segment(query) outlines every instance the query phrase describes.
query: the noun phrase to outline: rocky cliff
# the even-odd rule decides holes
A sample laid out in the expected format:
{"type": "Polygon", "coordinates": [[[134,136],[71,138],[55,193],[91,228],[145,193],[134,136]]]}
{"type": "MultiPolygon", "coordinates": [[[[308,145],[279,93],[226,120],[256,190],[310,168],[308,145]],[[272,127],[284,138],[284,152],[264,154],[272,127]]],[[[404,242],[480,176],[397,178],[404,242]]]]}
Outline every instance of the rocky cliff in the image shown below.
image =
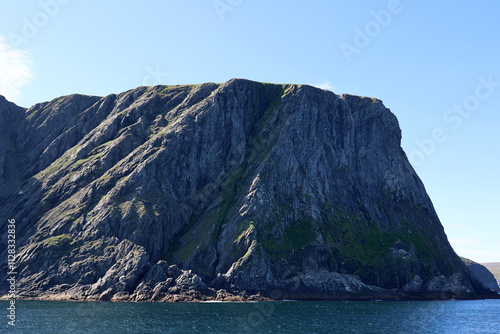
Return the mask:
{"type": "MultiPolygon", "coordinates": [[[[71,94],[24,110],[2,99],[0,103],[1,130],[0,169],[0,228],[6,231],[8,218],[16,221],[17,272],[18,296],[30,298],[97,300],[177,300],[279,298],[315,299],[428,298],[475,298],[489,296],[488,290],[475,278],[452,249],[420,179],[416,175],[400,145],[401,134],[396,117],[377,99],[342,95],[303,85],[275,85],[236,79],[223,84],[143,87],[104,98],[71,94]]],[[[2,233],[1,258],[7,258],[6,233],[2,233]]],[[[1,279],[0,291],[3,295],[8,289],[6,279],[1,279]]],[[[6,264],[2,262],[1,275],[7,272],[6,264]]]]}
{"type": "Polygon", "coordinates": [[[500,293],[500,287],[494,275],[485,266],[475,262],[469,259],[461,257],[463,261],[473,273],[484,285],[486,287],[492,290],[500,293]]]}
{"type": "Polygon", "coordinates": [[[499,286],[500,286],[500,262],[495,262],[497,263],[482,263],[482,265],[488,269],[494,276],[499,286]]]}

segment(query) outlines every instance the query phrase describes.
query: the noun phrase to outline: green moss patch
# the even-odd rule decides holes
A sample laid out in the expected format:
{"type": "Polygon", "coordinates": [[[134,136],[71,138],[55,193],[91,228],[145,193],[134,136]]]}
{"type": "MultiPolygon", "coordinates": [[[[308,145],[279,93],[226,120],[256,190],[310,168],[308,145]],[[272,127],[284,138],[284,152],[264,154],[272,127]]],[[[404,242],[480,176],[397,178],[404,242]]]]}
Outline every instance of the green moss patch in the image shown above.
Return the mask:
{"type": "Polygon", "coordinates": [[[61,235],[49,237],[39,243],[45,247],[59,247],[64,246],[72,242],[73,241],[73,237],[67,234],[61,234],[61,235]]]}
{"type": "Polygon", "coordinates": [[[417,231],[410,233],[409,222],[401,222],[400,228],[386,232],[374,224],[367,223],[354,214],[349,214],[341,208],[330,207],[327,211],[324,221],[323,233],[325,238],[339,256],[342,262],[349,264],[350,268],[355,269],[353,273],[361,276],[376,272],[383,268],[385,272],[395,272],[401,267],[411,262],[418,263],[419,267],[433,268],[440,255],[432,252],[435,247],[427,237],[417,231]],[[411,256],[406,259],[394,256],[392,249],[396,244],[400,244],[406,251],[416,250],[416,257],[411,256]]]}
{"type": "Polygon", "coordinates": [[[294,223],[286,228],[283,235],[285,244],[288,248],[296,250],[304,247],[310,244],[314,239],[314,226],[316,225],[316,221],[310,217],[302,217],[294,223]]]}

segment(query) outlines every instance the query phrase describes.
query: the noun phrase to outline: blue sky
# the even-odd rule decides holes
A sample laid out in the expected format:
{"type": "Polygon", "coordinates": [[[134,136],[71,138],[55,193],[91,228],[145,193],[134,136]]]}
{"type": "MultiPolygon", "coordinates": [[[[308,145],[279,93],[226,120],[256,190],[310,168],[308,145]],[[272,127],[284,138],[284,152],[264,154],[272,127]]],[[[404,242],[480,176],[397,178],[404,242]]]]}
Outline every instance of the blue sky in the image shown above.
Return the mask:
{"type": "Polygon", "coordinates": [[[77,93],[102,96],[127,90],[141,85],[222,82],[237,77],[267,82],[311,84],[327,88],[339,94],[346,93],[380,98],[397,115],[403,132],[403,146],[432,199],[450,240],[458,254],[480,262],[500,262],[500,219],[496,209],[500,201],[499,153],[500,49],[498,18],[500,2],[392,0],[374,1],[294,0],[280,1],[247,0],[131,1],[26,0],[22,1],[3,1],[0,5],[0,94],[25,107],[63,95],[77,93]]]}

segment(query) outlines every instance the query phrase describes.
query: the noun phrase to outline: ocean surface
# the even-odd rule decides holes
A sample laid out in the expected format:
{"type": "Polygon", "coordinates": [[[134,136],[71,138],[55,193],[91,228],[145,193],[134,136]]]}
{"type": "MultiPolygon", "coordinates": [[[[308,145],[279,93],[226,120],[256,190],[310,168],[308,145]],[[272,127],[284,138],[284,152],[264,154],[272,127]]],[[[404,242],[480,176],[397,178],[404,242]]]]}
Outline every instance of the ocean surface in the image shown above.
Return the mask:
{"type": "Polygon", "coordinates": [[[53,334],[68,333],[254,333],[438,333],[500,333],[500,300],[483,300],[479,301],[389,301],[371,302],[334,301],[312,302],[297,301],[238,303],[130,303],[84,302],[16,301],[16,327],[9,326],[6,308],[10,305],[5,301],[0,302],[0,306],[4,313],[0,332],[7,333],[53,334]]]}

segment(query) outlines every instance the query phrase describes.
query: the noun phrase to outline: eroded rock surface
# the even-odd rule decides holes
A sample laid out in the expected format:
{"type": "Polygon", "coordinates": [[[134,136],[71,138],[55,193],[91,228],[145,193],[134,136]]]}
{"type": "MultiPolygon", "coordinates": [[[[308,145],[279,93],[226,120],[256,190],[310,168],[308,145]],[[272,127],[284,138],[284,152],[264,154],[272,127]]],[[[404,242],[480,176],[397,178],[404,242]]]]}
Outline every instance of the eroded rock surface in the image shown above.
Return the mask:
{"type": "MultiPolygon", "coordinates": [[[[54,299],[163,301],[216,299],[239,300],[270,298],[324,299],[347,298],[475,298],[488,296],[488,290],[473,276],[452,249],[420,179],[416,175],[400,145],[401,134],[396,117],[377,99],[340,94],[300,85],[273,85],[237,79],[221,84],[142,87],[121,94],[102,97],[71,95],[23,109],[0,99],[0,182],[0,228],[5,231],[8,219],[15,219],[19,296],[54,299]]],[[[7,258],[6,235],[2,234],[1,258],[7,258]]],[[[6,280],[0,280],[0,293],[7,293],[6,280]]],[[[1,275],[8,271],[2,262],[1,275]]]]}

